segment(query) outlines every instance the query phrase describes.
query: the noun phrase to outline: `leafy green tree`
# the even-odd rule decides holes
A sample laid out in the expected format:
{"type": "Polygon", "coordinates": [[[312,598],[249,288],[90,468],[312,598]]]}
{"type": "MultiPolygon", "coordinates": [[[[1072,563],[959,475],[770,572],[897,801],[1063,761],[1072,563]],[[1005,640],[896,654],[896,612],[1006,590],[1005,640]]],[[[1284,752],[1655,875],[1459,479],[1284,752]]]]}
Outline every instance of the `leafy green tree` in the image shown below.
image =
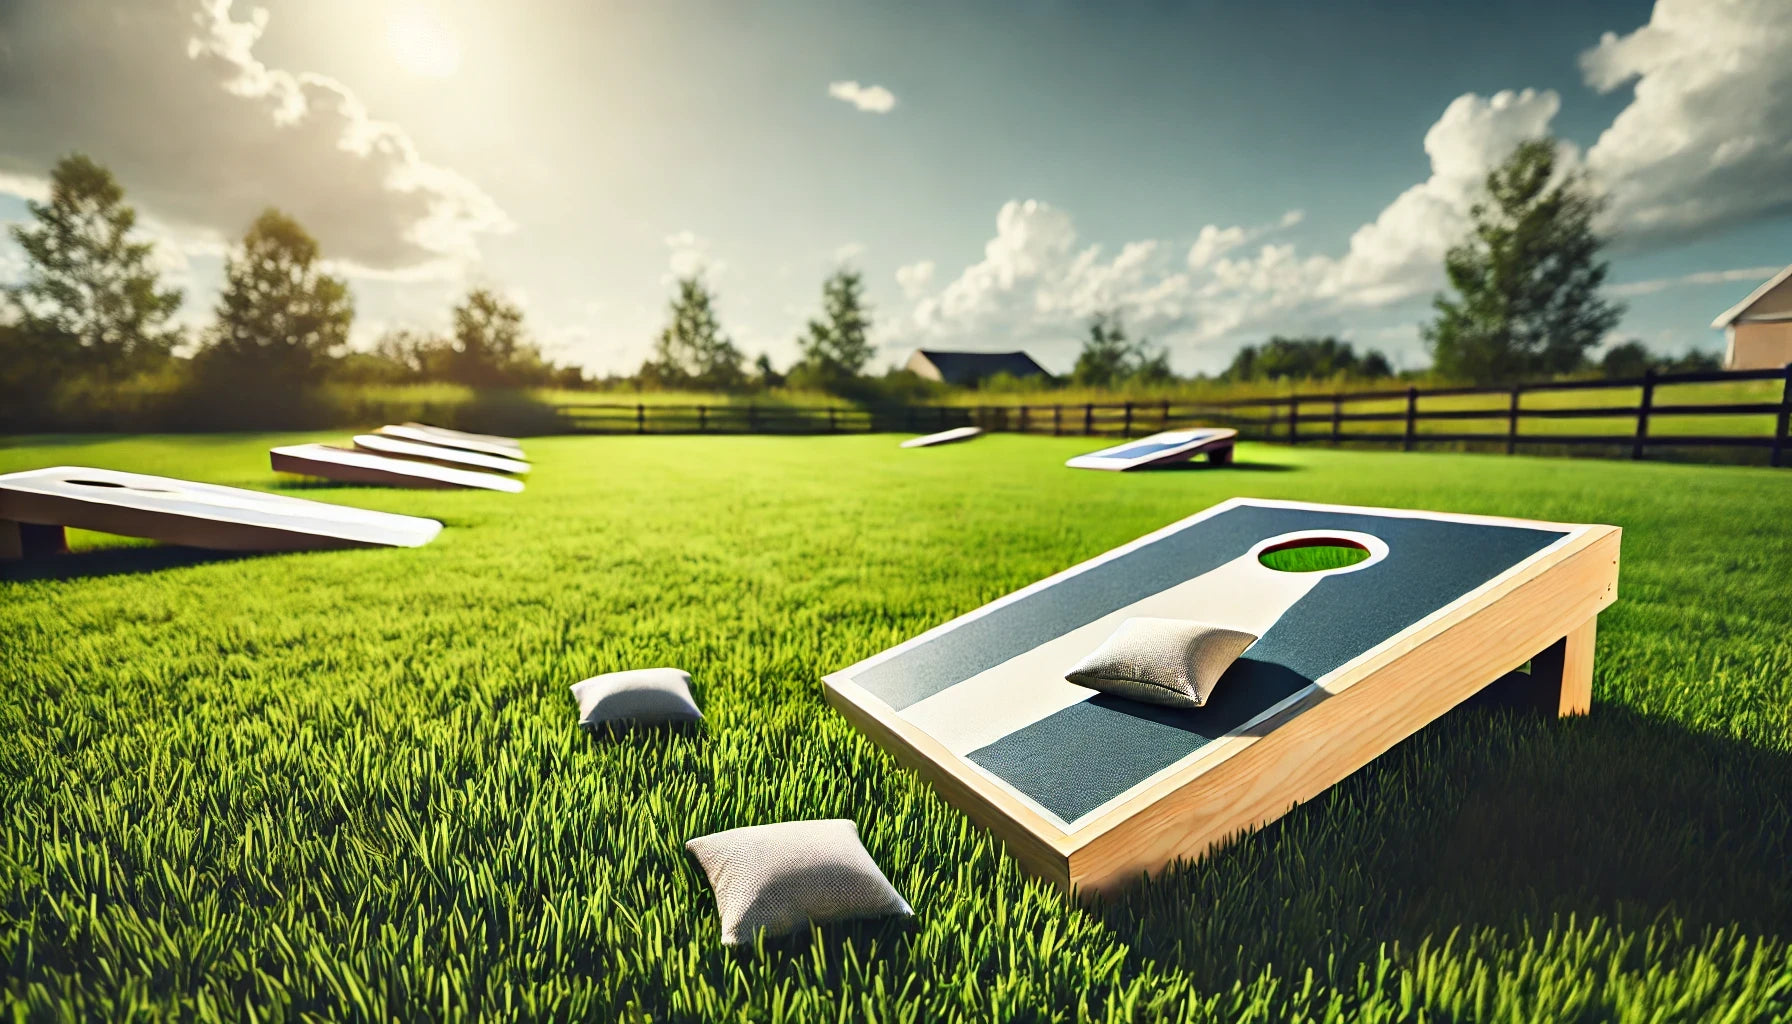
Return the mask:
{"type": "Polygon", "coordinates": [[[1152,347],[1144,338],[1135,342],[1128,337],[1121,313],[1116,309],[1094,313],[1088,323],[1088,334],[1072,372],[1072,383],[1085,387],[1110,388],[1129,383],[1159,384],[1173,380],[1166,349],[1152,347]]]}
{"type": "Polygon", "coordinates": [[[526,340],[522,309],[490,288],[476,287],[452,310],[453,327],[448,364],[451,379],[476,388],[513,386],[524,383],[541,361],[538,350],[526,340]]]}
{"type": "Polygon", "coordinates": [[[1540,138],[1520,144],[1507,160],[1487,176],[1484,197],[1471,208],[1471,236],[1448,252],[1444,268],[1456,296],[1435,298],[1436,320],[1422,329],[1439,373],[1480,383],[1575,371],[1622,316],[1622,307],[1605,301],[1599,293],[1609,266],[1599,258],[1601,243],[1591,223],[1604,204],[1578,172],[1559,174],[1554,141],[1540,138]]]}
{"type": "Polygon", "coordinates": [[[346,282],[321,270],[319,245],[296,220],[271,207],[259,215],[243,238],[240,249],[226,260],[225,284],[217,309],[217,323],[209,348],[200,355],[206,368],[260,384],[314,384],[324,375],[334,354],[346,344],[354,310],[346,282]]]}
{"type": "Polygon", "coordinates": [[[1260,346],[1243,346],[1221,378],[1236,381],[1289,379],[1294,380],[1326,379],[1341,376],[1370,378],[1392,376],[1392,368],[1385,356],[1372,349],[1359,356],[1351,344],[1332,337],[1289,337],[1274,336],[1260,346]]]}
{"type": "Polygon", "coordinates": [[[743,355],[721,331],[714,307],[714,297],[699,274],[678,279],[677,293],[669,305],[670,321],[655,339],[653,356],[643,365],[640,377],[644,383],[674,387],[706,387],[735,388],[744,384],[743,355]]]}
{"type": "Polygon", "coordinates": [[[761,353],[754,362],[754,373],[755,383],[764,388],[773,388],[782,386],[785,382],[785,375],[777,370],[768,353],[761,353]]]}
{"type": "Polygon", "coordinates": [[[26,203],[35,225],[14,225],[9,231],[28,259],[26,279],[7,291],[21,332],[34,339],[38,359],[60,350],[70,361],[109,375],[123,375],[167,356],[180,337],[170,322],[181,303],[181,291],[159,287],[158,275],[150,264],[154,245],[131,238],[136,225],[136,211],[124,201],[124,191],[108,169],[79,153],[62,158],[52,170],[49,203],[26,203]]]}
{"type": "Polygon", "coordinates": [[[1640,377],[1652,369],[1659,373],[1687,373],[1716,371],[1721,368],[1721,360],[1713,354],[1692,349],[1675,358],[1651,352],[1639,339],[1630,339],[1608,349],[1602,356],[1599,366],[1602,376],[1609,379],[1631,379],[1640,377]]]}
{"type": "Polygon", "coordinates": [[[871,326],[870,311],[865,302],[862,274],[854,269],[840,268],[823,285],[823,320],[809,320],[806,334],[798,340],[804,363],[813,371],[828,379],[847,379],[859,376],[874,355],[874,348],[867,338],[871,326]]]}

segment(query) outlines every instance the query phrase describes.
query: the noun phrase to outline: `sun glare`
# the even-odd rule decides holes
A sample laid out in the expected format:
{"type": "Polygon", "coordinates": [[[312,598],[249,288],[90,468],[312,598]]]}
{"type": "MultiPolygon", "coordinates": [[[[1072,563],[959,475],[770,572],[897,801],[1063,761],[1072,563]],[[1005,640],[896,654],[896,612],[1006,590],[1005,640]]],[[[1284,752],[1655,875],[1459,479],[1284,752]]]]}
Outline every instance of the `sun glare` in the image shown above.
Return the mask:
{"type": "Polygon", "coordinates": [[[388,39],[394,59],[406,71],[422,77],[443,78],[453,75],[461,62],[459,45],[451,30],[431,4],[419,2],[408,2],[400,5],[391,16],[388,27],[388,39]]]}

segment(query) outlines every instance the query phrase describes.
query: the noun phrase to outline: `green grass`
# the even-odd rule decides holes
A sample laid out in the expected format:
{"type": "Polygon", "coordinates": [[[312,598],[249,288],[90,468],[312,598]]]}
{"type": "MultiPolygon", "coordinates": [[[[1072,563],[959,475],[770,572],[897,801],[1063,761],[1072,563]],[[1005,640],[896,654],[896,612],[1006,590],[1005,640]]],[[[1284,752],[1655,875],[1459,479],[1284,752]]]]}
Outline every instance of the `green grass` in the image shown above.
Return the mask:
{"type": "Polygon", "coordinates": [[[1261,563],[1271,568],[1287,572],[1314,572],[1347,567],[1369,558],[1369,552],[1361,547],[1340,545],[1310,544],[1296,547],[1285,547],[1264,552],[1258,559],[1261,563]]]}
{"type": "MultiPolygon", "coordinates": [[[[1238,468],[1120,475],[1062,469],[1089,441],[1000,435],[949,448],[899,452],[893,437],[547,438],[529,442],[537,467],[523,496],[314,487],[287,493],[440,518],[449,528],[425,549],[206,559],[155,548],[106,551],[92,534],[46,578],[0,582],[0,984],[15,1019],[967,1020],[1736,1021],[1792,1018],[1792,608],[1783,585],[1792,556],[1792,473],[1747,468],[1241,447],[1238,468]],[[818,678],[989,600],[1235,494],[1619,523],[1626,530],[1620,601],[1601,618],[1593,715],[1563,722],[1497,709],[1461,708],[1274,825],[1104,904],[1083,909],[1020,873],[998,847],[824,705],[818,678]],[[919,912],[914,922],[840,925],[741,951],[722,949],[708,886],[680,848],[687,837],[741,825],[825,815],[857,819],[870,851],[919,912]],[[701,731],[593,737],[576,730],[567,685],[597,672],[656,664],[688,667],[709,720],[701,731]]],[[[267,488],[266,436],[135,439],[33,438],[0,450],[0,470],[73,462],[267,488]]]]}

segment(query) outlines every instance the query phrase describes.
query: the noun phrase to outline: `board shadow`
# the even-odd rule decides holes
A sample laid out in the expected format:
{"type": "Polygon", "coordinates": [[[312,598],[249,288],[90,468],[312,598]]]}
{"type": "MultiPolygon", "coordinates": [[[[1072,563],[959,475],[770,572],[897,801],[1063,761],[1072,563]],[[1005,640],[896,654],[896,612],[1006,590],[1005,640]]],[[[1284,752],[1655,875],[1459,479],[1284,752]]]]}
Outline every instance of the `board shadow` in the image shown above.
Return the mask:
{"type": "Polygon", "coordinates": [[[119,575],[131,575],[204,564],[268,557],[281,552],[253,552],[221,551],[171,545],[148,545],[67,552],[0,563],[0,580],[17,582],[43,580],[69,580],[119,575]]]}
{"type": "Polygon", "coordinates": [[[1204,472],[1208,471],[1277,472],[1295,471],[1303,467],[1277,463],[1241,461],[1236,460],[1223,464],[1212,464],[1203,459],[1197,459],[1157,466],[1141,467],[1130,472],[1146,473],[1204,472]]]}
{"type": "Polygon", "coordinates": [[[1595,917],[1632,929],[1671,919],[1690,944],[1703,929],[1730,925],[1762,936],[1792,937],[1792,888],[1784,884],[1784,865],[1792,861],[1792,755],[1619,709],[1596,706],[1591,716],[1560,720],[1499,707],[1461,706],[1318,797],[1257,832],[1237,838],[1196,863],[1183,863],[1096,905],[1097,913],[1139,954],[1192,972],[1219,989],[1268,968],[1290,977],[1372,959],[1384,943],[1406,950],[1485,927],[1524,941],[1572,918],[1583,924],[1595,917]]]}

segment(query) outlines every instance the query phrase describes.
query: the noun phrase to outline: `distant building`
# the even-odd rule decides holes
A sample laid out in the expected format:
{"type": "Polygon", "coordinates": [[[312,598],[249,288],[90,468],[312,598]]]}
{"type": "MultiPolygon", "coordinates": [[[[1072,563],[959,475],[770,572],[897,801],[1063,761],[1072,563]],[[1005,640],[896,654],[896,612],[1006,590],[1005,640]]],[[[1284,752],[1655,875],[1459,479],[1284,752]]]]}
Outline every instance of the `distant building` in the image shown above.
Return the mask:
{"type": "Polygon", "coordinates": [[[949,351],[921,349],[914,352],[906,365],[907,369],[924,378],[956,386],[973,386],[999,373],[1018,378],[1049,378],[1049,374],[1023,351],[995,353],[990,352],[949,351]]]}
{"type": "Polygon", "coordinates": [[[1788,266],[1714,321],[1712,327],[1726,330],[1727,339],[1725,369],[1751,369],[1778,368],[1792,362],[1792,266],[1788,266]]]}

